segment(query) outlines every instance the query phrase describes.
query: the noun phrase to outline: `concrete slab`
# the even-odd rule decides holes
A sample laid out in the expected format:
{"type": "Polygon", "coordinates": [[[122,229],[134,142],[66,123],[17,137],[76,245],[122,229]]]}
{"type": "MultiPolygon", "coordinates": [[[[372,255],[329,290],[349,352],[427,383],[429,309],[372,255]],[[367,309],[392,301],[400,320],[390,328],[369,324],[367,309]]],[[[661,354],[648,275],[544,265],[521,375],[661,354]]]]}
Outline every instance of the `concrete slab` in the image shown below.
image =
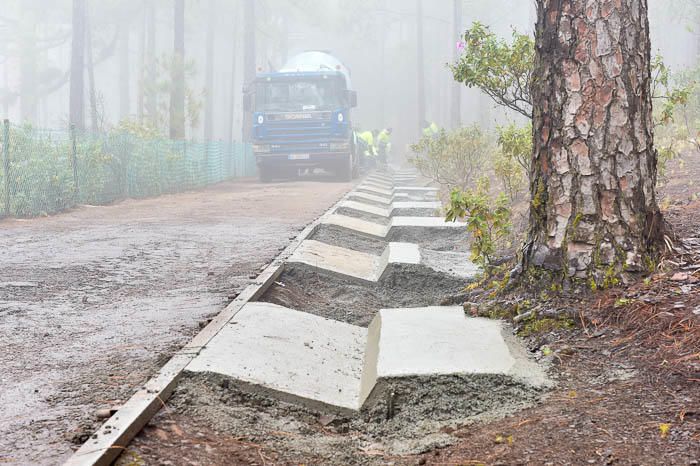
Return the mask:
{"type": "Polygon", "coordinates": [[[323,271],[368,282],[375,283],[380,281],[393,265],[420,265],[445,275],[461,278],[465,280],[471,279],[479,273],[481,269],[470,261],[467,254],[450,252],[434,251],[421,249],[418,245],[411,243],[392,242],[388,244],[381,256],[374,255],[337,246],[313,240],[307,240],[302,243],[287,261],[292,264],[302,264],[323,271]]]}
{"type": "Polygon", "coordinates": [[[463,222],[446,222],[443,217],[427,217],[405,216],[392,217],[391,226],[394,227],[421,227],[425,228],[458,229],[462,229],[466,228],[466,224],[463,222]]]}
{"type": "Polygon", "coordinates": [[[381,256],[378,256],[331,245],[313,240],[307,240],[302,243],[287,261],[291,263],[301,263],[322,270],[371,282],[377,282],[382,272],[381,256]]]}
{"type": "Polygon", "coordinates": [[[393,209],[396,210],[403,209],[407,210],[416,209],[431,209],[435,210],[443,208],[441,201],[414,201],[396,201],[392,203],[393,209]]]}
{"type": "Polygon", "coordinates": [[[367,201],[385,205],[389,205],[392,203],[392,199],[385,197],[363,192],[357,191],[353,191],[348,197],[349,199],[353,199],[357,200],[361,202],[363,201],[367,201]]]}
{"type": "Polygon", "coordinates": [[[461,307],[435,307],[380,310],[368,329],[330,320],[272,304],[256,302],[248,304],[221,330],[186,368],[189,373],[217,374],[232,379],[244,388],[270,394],[291,402],[298,402],[319,409],[346,412],[358,411],[375,389],[381,390],[381,381],[418,376],[473,375],[488,374],[511,376],[521,382],[530,382],[535,385],[546,379],[542,370],[526,358],[521,344],[510,341],[499,321],[467,317],[461,307]]]}
{"type": "Polygon", "coordinates": [[[374,195],[389,198],[393,197],[395,193],[392,189],[386,189],[370,186],[372,185],[361,185],[356,188],[357,192],[358,191],[366,192],[374,195]]]}
{"type": "Polygon", "coordinates": [[[384,225],[369,221],[339,214],[332,214],[323,219],[322,224],[334,225],[342,228],[346,228],[367,235],[382,238],[386,238],[393,229],[437,229],[441,230],[464,229],[467,225],[462,222],[445,222],[442,217],[415,217],[411,216],[403,217],[392,217],[388,225],[384,225]]]}
{"type": "Polygon", "coordinates": [[[533,386],[542,386],[548,383],[545,372],[537,365],[528,359],[521,343],[506,335],[503,325],[500,321],[466,316],[462,307],[452,306],[380,310],[368,329],[364,368],[362,377],[360,399],[363,404],[382,380],[423,376],[472,375],[503,375],[533,386]]]}
{"type": "Polygon", "coordinates": [[[390,229],[390,225],[382,225],[370,221],[348,216],[337,214],[333,214],[323,219],[322,224],[332,225],[351,230],[370,236],[381,238],[385,238],[388,236],[390,229]]]}
{"type": "Polygon", "coordinates": [[[393,204],[387,204],[386,207],[382,207],[362,202],[350,200],[346,200],[339,205],[339,209],[342,208],[349,209],[360,212],[374,215],[382,217],[390,217],[393,210],[393,204]]]}
{"type": "Polygon", "coordinates": [[[400,195],[425,196],[436,197],[438,190],[431,187],[421,187],[403,186],[388,188],[369,183],[365,183],[358,186],[356,190],[379,196],[392,197],[400,195]]]}
{"type": "Polygon", "coordinates": [[[424,210],[427,212],[435,211],[441,208],[441,203],[437,201],[400,201],[389,204],[385,207],[381,207],[357,201],[349,200],[345,200],[339,206],[339,208],[344,208],[388,218],[392,216],[396,210],[424,210]]]}
{"type": "Polygon", "coordinates": [[[381,331],[377,361],[377,377],[397,377],[448,374],[473,374],[477,373],[500,374],[507,374],[516,363],[502,335],[503,325],[497,320],[466,317],[462,306],[436,307],[381,310],[376,318],[381,320],[381,331]]]}
{"type": "Polygon", "coordinates": [[[367,201],[387,205],[396,202],[435,201],[435,196],[424,194],[412,194],[404,192],[399,192],[390,197],[376,194],[371,191],[355,190],[348,197],[348,199],[352,199],[360,201],[367,201]]]}
{"type": "Polygon", "coordinates": [[[363,367],[363,356],[366,344],[366,329],[267,303],[256,302],[247,304],[221,331],[188,366],[186,370],[193,373],[216,373],[283,397],[293,401],[301,401],[322,407],[357,411],[359,407],[359,384],[363,367]]]}

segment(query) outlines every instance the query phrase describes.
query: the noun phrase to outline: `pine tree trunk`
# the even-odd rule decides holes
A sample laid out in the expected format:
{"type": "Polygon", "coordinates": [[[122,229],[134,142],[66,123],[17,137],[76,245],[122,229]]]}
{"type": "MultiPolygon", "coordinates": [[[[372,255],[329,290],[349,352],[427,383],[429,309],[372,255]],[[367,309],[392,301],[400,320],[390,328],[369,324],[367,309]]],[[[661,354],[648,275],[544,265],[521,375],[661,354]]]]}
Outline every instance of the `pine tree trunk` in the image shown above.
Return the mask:
{"type": "Polygon", "coordinates": [[[130,108],[130,59],[129,55],[130,51],[130,30],[127,24],[123,24],[120,32],[119,61],[119,71],[120,81],[119,86],[120,118],[125,119],[129,117],[131,109],[130,108]]]}
{"type": "Polygon", "coordinates": [[[20,42],[20,113],[22,121],[34,124],[37,124],[38,104],[37,86],[38,80],[37,73],[38,75],[37,65],[39,58],[39,53],[37,49],[36,17],[33,6],[26,4],[23,8],[21,18],[21,28],[19,36],[20,42]]]}
{"type": "Polygon", "coordinates": [[[170,137],[173,139],[185,139],[185,83],[184,60],[184,0],[174,0],[174,50],[172,68],[172,86],[170,100],[170,137]]]}
{"type": "Polygon", "coordinates": [[[83,129],[85,125],[84,108],[84,63],[85,41],[85,0],[73,0],[72,21],[72,40],[69,108],[69,122],[79,129],[83,129]]]}
{"type": "Polygon", "coordinates": [[[424,122],[426,118],[425,80],[424,57],[423,16],[422,0],[416,0],[416,20],[417,66],[417,97],[418,129],[418,134],[421,135],[424,122]]]}
{"type": "Polygon", "coordinates": [[[533,158],[531,180],[532,199],[528,237],[523,256],[523,267],[541,267],[561,273],[565,279],[592,279],[599,285],[625,273],[644,271],[662,238],[664,223],[656,202],[657,155],[653,145],[652,103],[650,89],[650,48],[647,0],[610,0],[593,2],[585,0],[537,0],[536,55],[532,89],[533,109],[533,158]]]}
{"type": "Polygon", "coordinates": [[[146,120],[151,126],[160,128],[160,122],[158,116],[158,106],[157,73],[156,42],[156,9],[155,0],[149,0],[147,5],[146,16],[147,27],[146,48],[146,71],[143,84],[145,105],[146,120]]]}
{"type": "MultiPolygon", "coordinates": [[[[255,5],[255,0],[244,0],[244,67],[244,86],[251,86],[256,76],[256,48],[255,5]]],[[[247,110],[244,114],[242,129],[242,133],[244,141],[250,141],[252,138],[252,113],[247,110]]]]}
{"type": "Polygon", "coordinates": [[[92,32],[89,15],[86,15],[86,50],[88,82],[91,124],[92,131],[98,131],[101,125],[99,121],[95,80],[94,69],[94,61],[92,39],[92,32]]]}
{"type": "Polygon", "coordinates": [[[141,22],[141,27],[139,41],[139,72],[137,94],[137,116],[138,120],[142,125],[144,122],[145,81],[146,53],[146,15],[144,15],[141,22]]]}
{"type": "MultiPolygon", "coordinates": [[[[451,89],[450,106],[450,119],[452,128],[455,129],[461,127],[461,97],[462,85],[458,82],[452,79],[451,89]]],[[[453,0],[453,38],[455,42],[460,39],[464,31],[462,29],[462,0],[453,0]]],[[[459,59],[460,53],[455,43],[453,44],[454,48],[453,57],[455,62],[459,59]]]]}
{"type": "Polygon", "coordinates": [[[216,4],[215,0],[209,0],[208,24],[206,42],[206,69],[205,82],[206,80],[205,118],[204,139],[207,141],[211,140],[213,136],[214,116],[214,103],[214,45],[216,17],[216,4]]]}
{"type": "Polygon", "coordinates": [[[234,9],[234,17],[232,23],[233,24],[231,36],[231,42],[230,46],[231,50],[231,70],[230,93],[229,111],[228,134],[228,141],[233,144],[234,141],[234,131],[236,111],[237,95],[238,90],[237,87],[237,59],[238,43],[240,35],[238,29],[240,22],[238,18],[240,9],[237,3],[234,9]]]}

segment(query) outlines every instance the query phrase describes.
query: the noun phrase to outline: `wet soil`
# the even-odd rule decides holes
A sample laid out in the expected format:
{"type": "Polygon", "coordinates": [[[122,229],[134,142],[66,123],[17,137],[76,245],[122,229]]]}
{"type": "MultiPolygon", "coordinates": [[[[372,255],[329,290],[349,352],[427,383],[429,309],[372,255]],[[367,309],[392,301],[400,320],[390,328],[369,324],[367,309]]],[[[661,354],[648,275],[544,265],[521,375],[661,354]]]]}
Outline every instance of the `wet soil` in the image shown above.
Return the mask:
{"type": "Polygon", "coordinates": [[[336,209],[336,213],[347,216],[364,220],[376,223],[382,225],[388,225],[390,222],[390,218],[370,213],[343,207],[339,207],[341,208],[336,209]]]}
{"type": "Polygon", "coordinates": [[[468,282],[464,278],[450,277],[421,266],[403,264],[390,266],[378,283],[354,281],[309,267],[302,264],[287,264],[283,273],[263,296],[261,300],[328,318],[360,326],[367,327],[376,314],[378,310],[385,308],[432,306],[440,305],[446,297],[460,294],[468,282]]]}
{"type": "Polygon", "coordinates": [[[453,228],[445,229],[431,229],[427,232],[414,228],[393,228],[388,237],[384,239],[362,234],[333,225],[324,224],[319,226],[309,239],[315,240],[336,246],[376,255],[381,255],[389,242],[409,242],[417,244],[423,249],[437,251],[468,252],[469,248],[466,230],[453,228]]]}
{"type": "MultiPolygon", "coordinates": [[[[664,263],[681,270],[661,270],[647,282],[587,296],[570,296],[541,304],[563,309],[576,320],[576,328],[534,331],[526,341],[532,355],[551,364],[550,374],[558,385],[539,403],[497,419],[474,417],[416,436],[421,444],[401,450],[382,426],[392,426],[383,416],[388,408],[378,403],[374,426],[359,427],[358,421],[327,416],[233,390],[228,386],[188,378],[180,387],[167,410],[161,411],[127,451],[147,463],[168,457],[171,464],[353,464],[576,465],[580,464],[625,465],[699,465],[700,453],[700,295],[699,254],[686,252],[664,263]],[[426,453],[409,454],[426,447],[426,453]]],[[[660,192],[665,214],[678,238],[685,238],[688,244],[700,249],[700,189],[693,184],[700,172],[700,155],[693,155],[669,180],[660,192]]],[[[443,406],[452,407],[441,400],[426,411],[407,409],[403,425],[423,426],[426,419],[441,418],[443,406]]],[[[349,244],[368,253],[383,248],[383,243],[350,237],[349,244]]],[[[327,228],[319,232],[320,240],[343,246],[336,231],[327,228]]],[[[451,395],[452,386],[441,387],[448,400],[464,400],[459,393],[451,395]]],[[[419,399],[424,393],[421,385],[413,387],[419,399]]],[[[431,400],[436,393],[427,387],[431,400]]]]}
{"type": "Polygon", "coordinates": [[[328,244],[374,255],[381,255],[387,247],[388,242],[382,239],[353,232],[353,231],[338,227],[334,225],[319,225],[309,239],[314,240],[328,244]]]}
{"type": "Polygon", "coordinates": [[[350,188],[349,184],[310,181],[261,185],[250,181],[221,184],[206,190],[139,201],[132,200],[105,207],[85,206],[55,217],[26,220],[5,220],[0,223],[0,349],[0,407],[0,462],[24,464],[59,464],[102,422],[95,417],[98,410],[120,405],[176,351],[192,337],[208,319],[220,312],[299,231],[333,204],[350,188]]]}
{"type": "Polygon", "coordinates": [[[225,378],[209,375],[189,377],[180,384],[168,404],[169,412],[162,411],[131,445],[119,464],[129,464],[129,458],[138,457],[147,464],[159,458],[169,457],[174,464],[186,464],[196,457],[198,464],[316,464],[345,465],[386,464],[388,459],[399,455],[416,454],[455,443],[458,439],[448,433],[463,424],[500,417],[531,405],[542,396],[541,392],[514,382],[485,377],[442,377],[392,381],[383,392],[393,396],[374,400],[366,410],[352,417],[327,414],[234,388],[225,378]],[[236,438],[236,442],[208,449],[200,436],[236,438]],[[231,463],[227,457],[241,458],[241,462],[231,463]],[[190,448],[198,444],[195,456],[190,448]]]}

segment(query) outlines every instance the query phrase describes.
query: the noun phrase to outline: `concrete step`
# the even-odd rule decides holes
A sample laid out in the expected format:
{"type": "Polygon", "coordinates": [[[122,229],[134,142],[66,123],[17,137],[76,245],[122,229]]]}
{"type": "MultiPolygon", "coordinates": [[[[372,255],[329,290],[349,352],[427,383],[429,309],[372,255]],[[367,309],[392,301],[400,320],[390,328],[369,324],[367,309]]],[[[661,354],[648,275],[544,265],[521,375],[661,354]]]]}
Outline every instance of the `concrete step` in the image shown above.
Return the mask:
{"type": "Polygon", "coordinates": [[[360,184],[356,189],[357,191],[364,192],[375,195],[387,197],[393,197],[399,194],[406,194],[410,196],[419,196],[435,198],[437,195],[438,190],[436,188],[428,187],[398,186],[391,188],[382,187],[382,186],[369,183],[360,184]]]}
{"type": "Polygon", "coordinates": [[[417,244],[394,242],[389,243],[381,256],[374,255],[312,240],[305,240],[286,262],[293,264],[302,264],[323,271],[372,283],[378,282],[389,273],[392,267],[404,265],[416,265],[428,268],[439,273],[468,280],[475,277],[479,272],[479,268],[469,260],[468,254],[436,251],[422,251],[417,244]]]}
{"type": "Polygon", "coordinates": [[[447,222],[441,217],[392,217],[388,225],[380,224],[366,220],[339,214],[332,214],[323,219],[321,225],[333,225],[337,227],[344,228],[363,234],[374,237],[383,238],[387,238],[396,231],[401,230],[402,232],[413,231],[425,231],[429,230],[452,231],[456,232],[465,230],[466,224],[462,222],[447,222]]]}
{"type": "Polygon", "coordinates": [[[500,321],[467,317],[461,307],[438,307],[380,310],[368,329],[334,321],[272,304],[253,302],[245,305],[186,368],[192,374],[208,373],[232,379],[242,388],[273,395],[287,401],[300,403],[318,409],[345,412],[357,412],[374,398],[381,398],[384,384],[394,379],[417,377],[500,375],[528,385],[539,386],[548,383],[544,371],[525,356],[525,348],[507,335],[500,321]]]}
{"type": "Polygon", "coordinates": [[[367,333],[366,329],[267,303],[252,302],[245,305],[188,366],[186,370],[192,373],[211,373],[230,378],[254,392],[263,392],[291,402],[300,402],[317,409],[346,410],[357,410],[359,405],[360,383],[363,367],[367,333]]]}
{"type": "Polygon", "coordinates": [[[393,216],[395,211],[404,210],[422,210],[427,214],[431,214],[439,210],[442,206],[440,202],[436,201],[396,201],[389,204],[385,207],[381,207],[359,201],[347,200],[340,203],[339,208],[351,209],[358,212],[371,214],[388,218],[393,216]]]}

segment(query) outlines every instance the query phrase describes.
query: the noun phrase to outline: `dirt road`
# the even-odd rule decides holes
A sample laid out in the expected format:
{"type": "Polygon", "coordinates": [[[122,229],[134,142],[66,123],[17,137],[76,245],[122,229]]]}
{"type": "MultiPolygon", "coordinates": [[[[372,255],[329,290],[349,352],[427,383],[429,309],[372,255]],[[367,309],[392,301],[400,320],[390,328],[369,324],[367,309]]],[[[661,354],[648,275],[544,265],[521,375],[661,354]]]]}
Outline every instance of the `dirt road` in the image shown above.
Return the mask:
{"type": "Polygon", "coordinates": [[[332,205],[350,188],[349,184],[310,181],[262,185],[250,182],[223,183],[207,190],[138,201],[127,201],[108,207],[84,207],[57,217],[29,220],[7,220],[0,223],[0,365],[0,462],[15,464],[58,464],[100,423],[95,414],[100,409],[120,404],[199,329],[201,323],[219,312],[298,231],[332,205]]]}

